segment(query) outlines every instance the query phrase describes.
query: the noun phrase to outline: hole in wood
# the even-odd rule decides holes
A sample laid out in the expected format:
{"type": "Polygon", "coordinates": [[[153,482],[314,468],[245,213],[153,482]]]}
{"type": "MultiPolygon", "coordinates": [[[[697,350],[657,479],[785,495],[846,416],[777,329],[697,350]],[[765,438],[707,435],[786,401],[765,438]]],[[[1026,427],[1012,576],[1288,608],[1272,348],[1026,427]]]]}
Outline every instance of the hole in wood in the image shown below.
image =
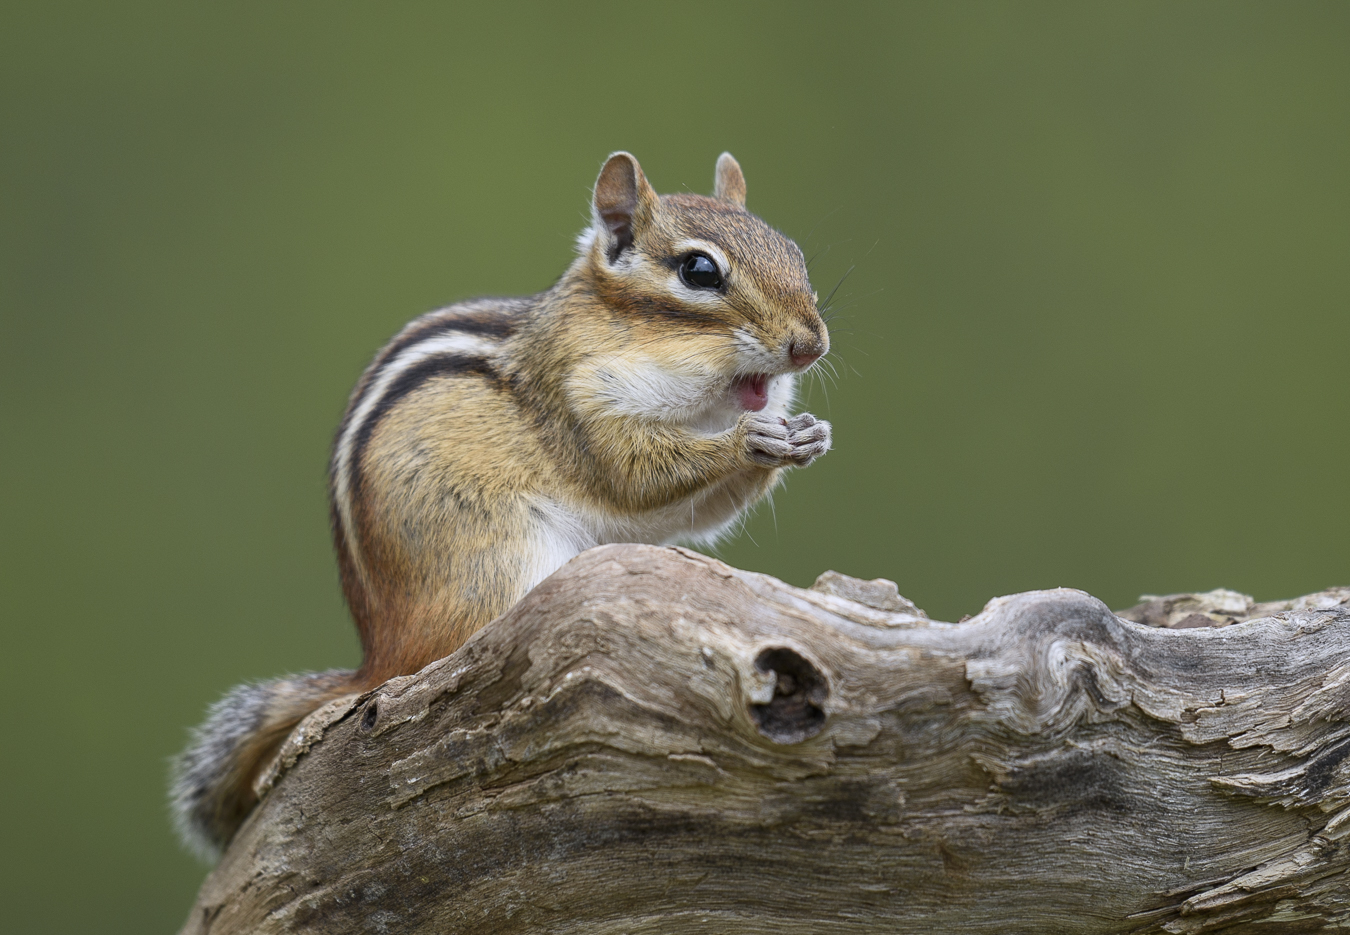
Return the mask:
{"type": "Polygon", "coordinates": [[[378,717],[378,708],[376,703],[371,703],[364,712],[361,721],[361,729],[368,731],[374,727],[378,717]]]}
{"type": "Polygon", "coordinates": [[[809,661],[793,650],[781,646],[762,650],[754,663],[759,671],[777,673],[773,698],[766,704],[753,704],[750,711],[761,733],[776,742],[786,744],[800,742],[820,732],[824,728],[825,714],[821,707],[828,695],[828,684],[825,678],[809,661]]]}

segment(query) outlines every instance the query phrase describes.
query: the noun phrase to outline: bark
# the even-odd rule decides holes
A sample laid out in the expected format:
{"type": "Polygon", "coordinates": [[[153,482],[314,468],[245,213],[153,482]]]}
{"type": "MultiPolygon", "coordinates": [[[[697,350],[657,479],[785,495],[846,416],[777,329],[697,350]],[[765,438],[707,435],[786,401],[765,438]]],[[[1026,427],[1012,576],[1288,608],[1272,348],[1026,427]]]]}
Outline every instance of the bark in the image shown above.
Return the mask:
{"type": "Polygon", "coordinates": [[[294,932],[501,933],[911,933],[1323,932],[1350,925],[1350,587],[1265,606],[1229,591],[1151,599],[1119,616],[1082,591],[1063,589],[1001,597],[961,624],[930,621],[887,582],[863,582],[829,572],[808,591],[680,549],[611,545],[580,555],[453,655],[365,695],[336,701],[299,727],[262,783],[269,791],[203,886],[184,933],[294,932]]]}

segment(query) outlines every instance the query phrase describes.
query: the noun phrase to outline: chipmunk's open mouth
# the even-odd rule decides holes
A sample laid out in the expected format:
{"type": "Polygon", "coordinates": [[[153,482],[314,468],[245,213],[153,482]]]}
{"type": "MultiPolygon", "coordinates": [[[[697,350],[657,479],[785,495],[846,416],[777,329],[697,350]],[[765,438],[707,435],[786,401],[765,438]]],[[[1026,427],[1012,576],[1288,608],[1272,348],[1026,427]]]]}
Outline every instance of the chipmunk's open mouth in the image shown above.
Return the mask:
{"type": "Polygon", "coordinates": [[[740,407],[748,411],[760,411],[766,407],[768,400],[768,383],[770,378],[768,374],[752,374],[737,378],[732,384],[732,393],[740,407]]]}

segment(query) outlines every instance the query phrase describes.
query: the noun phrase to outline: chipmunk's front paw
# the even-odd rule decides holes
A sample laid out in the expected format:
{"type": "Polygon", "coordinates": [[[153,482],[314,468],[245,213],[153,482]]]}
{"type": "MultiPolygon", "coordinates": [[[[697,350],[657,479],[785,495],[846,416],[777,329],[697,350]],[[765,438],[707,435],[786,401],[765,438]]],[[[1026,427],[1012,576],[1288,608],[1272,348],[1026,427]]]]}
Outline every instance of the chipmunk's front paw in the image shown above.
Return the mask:
{"type": "Polygon", "coordinates": [[[806,466],[830,449],[831,443],[831,425],[807,413],[786,419],[756,415],[748,416],[747,444],[751,460],[768,467],[806,466]]]}

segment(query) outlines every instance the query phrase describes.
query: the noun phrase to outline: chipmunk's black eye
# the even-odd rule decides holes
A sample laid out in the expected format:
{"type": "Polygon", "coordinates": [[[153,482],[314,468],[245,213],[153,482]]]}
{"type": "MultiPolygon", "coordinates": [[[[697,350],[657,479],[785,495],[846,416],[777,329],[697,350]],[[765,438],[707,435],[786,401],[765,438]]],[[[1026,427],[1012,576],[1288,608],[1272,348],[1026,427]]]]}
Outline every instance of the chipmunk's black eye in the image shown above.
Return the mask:
{"type": "Polygon", "coordinates": [[[684,282],[691,287],[707,289],[720,289],[723,284],[722,276],[715,262],[705,255],[696,253],[689,256],[683,261],[680,267],[680,275],[684,282]]]}

